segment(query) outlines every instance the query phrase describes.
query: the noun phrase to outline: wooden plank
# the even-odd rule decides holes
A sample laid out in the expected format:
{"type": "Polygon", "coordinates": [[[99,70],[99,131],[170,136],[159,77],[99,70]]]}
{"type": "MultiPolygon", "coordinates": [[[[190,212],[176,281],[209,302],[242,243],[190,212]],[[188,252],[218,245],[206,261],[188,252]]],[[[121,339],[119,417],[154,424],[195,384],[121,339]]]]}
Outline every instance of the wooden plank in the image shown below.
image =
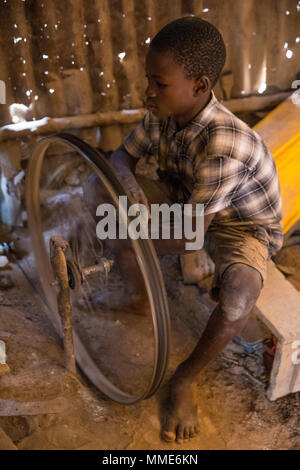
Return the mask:
{"type": "Polygon", "coordinates": [[[287,342],[291,342],[300,338],[300,294],[276,267],[273,261],[268,262],[267,278],[259,298],[256,305],[259,314],[261,318],[274,334],[277,337],[287,342]]]}
{"type": "Polygon", "coordinates": [[[29,415],[50,414],[62,413],[64,411],[69,407],[69,401],[65,398],[60,396],[50,400],[27,402],[21,402],[11,399],[0,399],[0,416],[25,416],[29,415]]]}
{"type": "Polygon", "coordinates": [[[9,125],[5,126],[0,129],[0,142],[28,135],[32,136],[49,134],[59,132],[67,129],[84,128],[126,123],[127,124],[140,122],[145,113],[145,109],[136,109],[138,110],[120,111],[113,111],[105,113],[97,112],[99,113],[75,116],[71,116],[62,118],[47,118],[37,121],[22,123],[22,126],[14,125],[9,125]]]}
{"type": "MultiPolygon", "coordinates": [[[[270,378],[270,383],[267,391],[267,395],[270,400],[275,400],[283,396],[300,391],[300,364],[293,361],[293,356],[295,353],[295,342],[289,343],[280,341],[277,345],[270,378]]],[[[289,318],[286,319],[288,324],[289,318]]]]}
{"type": "MultiPolygon", "coordinates": [[[[123,111],[99,112],[92,114],[85,114],[60,118],[45,118],[42,120],[23,123],[14,125],[14,124],[4,126],[0,128],[0,142],[28,135],[43,135],[68,129],[93,127],[124,123],[129,124],[138,123],[145,114],[146,110],[142,108],[138,109],[124,110],[123,111]]],[[[292,93],[290,92],[261,96],[254,96],[240,99],[230,100],[221,103],[231,111],[234,112],[249,110],[260,110],[272,105],[279,103],[292,93]]]]}

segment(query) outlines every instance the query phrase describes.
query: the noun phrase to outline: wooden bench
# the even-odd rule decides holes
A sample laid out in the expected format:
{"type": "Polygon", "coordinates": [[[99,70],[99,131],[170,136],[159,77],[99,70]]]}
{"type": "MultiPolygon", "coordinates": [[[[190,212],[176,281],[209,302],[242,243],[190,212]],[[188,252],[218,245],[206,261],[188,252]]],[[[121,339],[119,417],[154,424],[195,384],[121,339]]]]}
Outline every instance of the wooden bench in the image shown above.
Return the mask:
{"type": "Polygon", "coordinates": [[[270,383],[266,394],[271,401],[290,393],[294,393],[300,390],[300,293],[284,276],[276,267],[272,261],[269,260],[267,278],[256,305],[256,311],[259,317],[271,331],[278,341],[276,346],[276,350],[270,378],[270,383]]]}

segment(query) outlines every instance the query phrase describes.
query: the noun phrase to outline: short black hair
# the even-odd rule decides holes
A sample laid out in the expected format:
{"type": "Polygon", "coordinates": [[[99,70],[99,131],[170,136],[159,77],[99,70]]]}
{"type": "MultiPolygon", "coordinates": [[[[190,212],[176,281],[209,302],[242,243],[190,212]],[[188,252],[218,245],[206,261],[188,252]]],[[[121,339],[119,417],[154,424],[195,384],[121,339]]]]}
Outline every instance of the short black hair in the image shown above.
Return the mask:
{"type": "Polygon", "coordinates": [[[185,72],[187,78],[199,78],[204,75],[208,76],[213,87],[217,81],[226,59],[226,48],[221,34],[215,26],[199,17],[190,16],[177,19],[168,24],[161,29],[152,40],[150,44],[150,49],[160,52],[171,52],[176,63],[184,66],[185,72]]]}

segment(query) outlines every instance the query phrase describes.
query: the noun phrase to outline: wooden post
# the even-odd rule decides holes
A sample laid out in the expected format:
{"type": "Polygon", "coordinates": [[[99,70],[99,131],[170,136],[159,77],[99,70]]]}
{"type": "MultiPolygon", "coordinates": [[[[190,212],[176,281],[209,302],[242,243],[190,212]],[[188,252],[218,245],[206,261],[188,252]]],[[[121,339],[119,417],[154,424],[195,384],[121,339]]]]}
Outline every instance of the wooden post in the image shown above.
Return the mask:
{"type": "Polygon", "coordinates": [[[50,240],[50,260],[59,286],[58,301],[58,310],[61,318],[63,331],[64,350],[65,358],[65,366],[67,370],[75,374],[76,372],[76,365],[75,360],[73,339],[72,322],[72,309],[70,297],[70,292],[66,261],[64,253],[69,247],[69,243],[58,236],[52,236],[50,240]]]}

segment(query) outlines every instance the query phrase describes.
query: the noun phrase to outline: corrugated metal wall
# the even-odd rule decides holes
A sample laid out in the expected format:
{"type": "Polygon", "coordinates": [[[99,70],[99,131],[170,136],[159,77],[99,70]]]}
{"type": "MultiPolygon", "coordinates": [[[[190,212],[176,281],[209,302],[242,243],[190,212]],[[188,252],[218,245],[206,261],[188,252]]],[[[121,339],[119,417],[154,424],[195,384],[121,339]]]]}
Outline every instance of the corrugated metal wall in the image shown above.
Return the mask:
{"type": "MultiPolygon", "coordinates": [[[[20,103],[33,106],[32,115],[36,120],[46,115],[55,117],[102,111],[141,107],[145,85],[144,70],[144,59],[150,38],[165,24],[171,20],[189,14],[200,16],[216,25],[222,33],[227,46],[228,56],[224,71],[232,71],[233,85],[229,98],[258,93],[258,89],[263,90],[265,84],[288,90],[300,67],[300,2],[296,0],[164,0],[0,0],[0,79],[6,83],[7,93],[7,104],[20,103]]],[[[7,106],[0,105],[0,125],[10,122],[7,106]]],[[[220,87],[216,89],[218,97],[223,97],[220,87]]]]}

